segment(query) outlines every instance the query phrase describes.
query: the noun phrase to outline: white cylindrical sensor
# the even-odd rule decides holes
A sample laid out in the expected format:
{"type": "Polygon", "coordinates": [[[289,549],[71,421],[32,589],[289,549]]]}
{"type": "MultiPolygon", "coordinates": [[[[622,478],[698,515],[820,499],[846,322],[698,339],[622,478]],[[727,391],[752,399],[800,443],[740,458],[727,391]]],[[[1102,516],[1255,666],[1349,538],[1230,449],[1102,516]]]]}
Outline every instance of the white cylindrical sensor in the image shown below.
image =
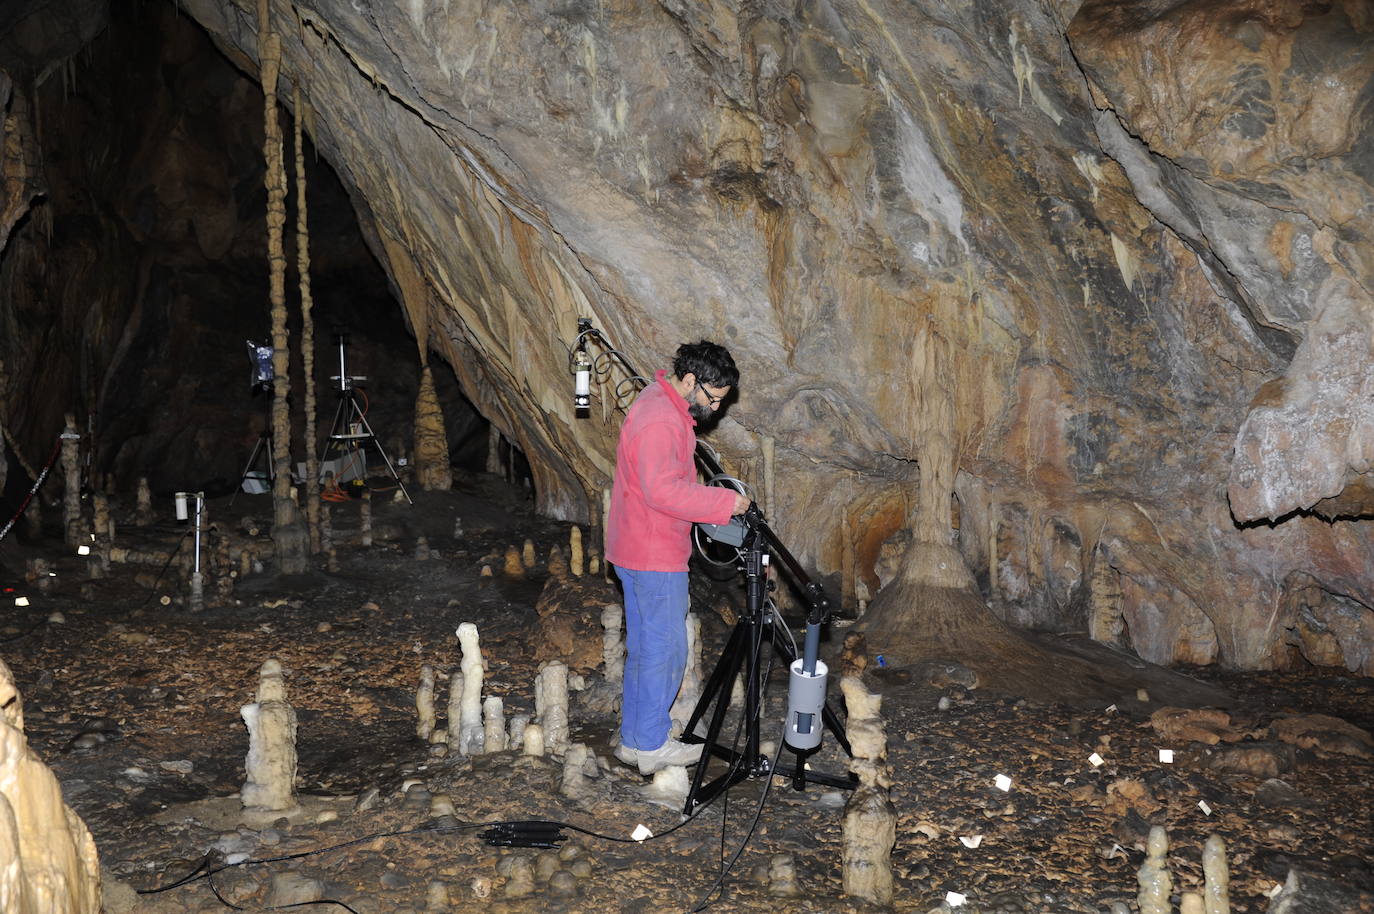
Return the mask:
{"type": "Polygon", "coordinates": [[[817,660],[815,671],[809,675],[804,671],[804,659],[798,658],[790,666],[789,690],[785,740],[788,745],[799,751],[813,749],[820,745],[822,732],[822,712],[824,708],[828,669],[823,661],[817,660]]]}
{"type": "Polygon", "coordinates": [[[175,516],[177,521],[186,521],[188,518],[188,493],[184,492],[178,492],[174,494],[175,512],[175,516]]]}
{"type": "Polygon", "coordinates": [[[590,394],[590,369],[582,368],[576,372],[575,379],[575,394],[579,397],[588,397],[590,394]]]}

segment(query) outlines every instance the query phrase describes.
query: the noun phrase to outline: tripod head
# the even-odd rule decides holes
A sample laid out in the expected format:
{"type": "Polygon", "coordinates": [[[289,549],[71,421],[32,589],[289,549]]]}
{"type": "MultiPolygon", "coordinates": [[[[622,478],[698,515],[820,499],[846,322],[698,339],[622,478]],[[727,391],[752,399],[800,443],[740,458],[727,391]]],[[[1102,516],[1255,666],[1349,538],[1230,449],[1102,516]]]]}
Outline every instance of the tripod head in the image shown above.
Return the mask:
{"type": "Polygon", "coordinates": [[[367,376],[351,376],[347,373],[345,352],[350,340],[349,333],[337,330],[332,336],[338,352],[339,364],[339,375],[331,376],[331,380],[339,382],[337,389],[341,395],[345,395],[352,389],[356,382],[363,382],[367,381],[367,376]]]}

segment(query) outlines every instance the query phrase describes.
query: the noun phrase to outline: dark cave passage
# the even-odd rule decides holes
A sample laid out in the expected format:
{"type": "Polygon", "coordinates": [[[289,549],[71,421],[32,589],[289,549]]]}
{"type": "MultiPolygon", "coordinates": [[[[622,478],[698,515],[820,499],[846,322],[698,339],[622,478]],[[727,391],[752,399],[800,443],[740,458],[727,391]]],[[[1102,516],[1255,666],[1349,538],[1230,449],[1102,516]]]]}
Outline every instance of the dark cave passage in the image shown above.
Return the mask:
{"type": "MultiPolygon", "coordinates": [[[[169,2],[114,4],[105,30],[37,89],[33,101],[45,190],[0,256],[0,325],[21,345],[5,369],[20,408],[6,426],[21,453],[10,453],[1,513],[13,513],[31,482],[19,459],[41,467],[68,412],[86,439],[82,481],[87,488],[131,492],[140,476],[161,496],[180,489],[225,495],[237,488],[259,436],[267,430],[270,398],[254,394],[246,342],[269,342],[261,88],[218,51],[200,26],[169,2]]],[[[291,114],[281,111],[291,179],[285,237],[292,354],[293,460],[324,445],[338,401],[339,358],[333,335],[348,333],[347,374],[359,377],[377,443],[402,465],[411,451],[419,367],[416,343],[384,271],[370,249],[341,178],[306,138],[304,158],[308,195],[318,441],[304,443],[303,396],[291,114]]],[[[463,395],[451,369],[439,358],[431,359],[453,467],[469,473],[487,468],[490,425],[463,395]]],[[[503,473],[517,481],[531,477],[522,453],[502,438],[495,452],[503,473]]]]}

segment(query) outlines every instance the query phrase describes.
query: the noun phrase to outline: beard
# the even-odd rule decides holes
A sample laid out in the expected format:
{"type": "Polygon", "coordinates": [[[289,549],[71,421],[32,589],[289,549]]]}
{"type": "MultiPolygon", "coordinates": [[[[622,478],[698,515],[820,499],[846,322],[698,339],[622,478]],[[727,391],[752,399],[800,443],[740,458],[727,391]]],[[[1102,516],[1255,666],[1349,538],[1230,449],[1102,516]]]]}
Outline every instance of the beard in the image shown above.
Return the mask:
{"type": "Polygon", "coordinates": [[[714,418],[715,414],[711,407],[702,405],[698,403],[689,403],[688,408],[688,412],[690,417],[700,424],[709,422],[714,418]]]}

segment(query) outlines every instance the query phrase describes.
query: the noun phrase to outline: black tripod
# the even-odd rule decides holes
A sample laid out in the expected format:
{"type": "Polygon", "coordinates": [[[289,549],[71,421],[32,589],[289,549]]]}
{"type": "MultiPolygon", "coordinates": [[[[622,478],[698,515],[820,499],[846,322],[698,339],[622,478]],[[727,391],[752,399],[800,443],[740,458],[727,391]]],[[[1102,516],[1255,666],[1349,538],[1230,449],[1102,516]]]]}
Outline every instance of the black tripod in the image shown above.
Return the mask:
{"type": "MultiPolygon", "coordinates": [[[[253,448],[229,503],[231,507],[239,491],[245,491],[245,486],[253,472],[260,455],[266,455],[266,476],[269,488],[275,477],[275,456],[271,431],[271,413],[272,381],[254,384],[253,395],[264,394],[266,399],[264,409],[264,428],[253,448]]],[[[262,477],[253,477],[258,481],[262,477]]]]}
{"type": "MultiPolygon", "coordinates": [[[[779,775],[791,777],[794,789],[802,790],[808,781],[846,789],[857,787],[857,779],[852,774],[838,775],[806,770],[805,760],[815,749],[800,751],[787,744],[796,757],[793,763],[776,765],[760,751],[759,721],[764,687],[761,671],[761,650],[765,638],[771,642],[774,655],[782,658],[789,668],[797,658],[789,637],[777,637],[780,622],[766,597],[773,584],[767,579],[768,555],[776,555],[806,592],[812,604],[808,622],[806,661],[814,669],[819,627],[826,619],[827,602],[821,589],[809,580],[787,550],[777,541],[756,506],[743,515],[744,537],[741,548],[747,592],[746,610],[737,623],[685,727],[682,741],[706,745],[695,771],[683,814],[689,815],[738,782],[749,777],[779,775]],[[742,752],[718,743],[735,678],[744,667],[745,706],[744,713],[745,744],[742,752]],[[728,764],[726,772],[706,783],[706,773],[713,755],[728,764]],[[695,729],[714,703],[705,737],[696,736],[695,729]]],[[[843,727],[827,701],[821,715],[824,727],[832,732],[847,755],[853,755],[843,727]]]]}

